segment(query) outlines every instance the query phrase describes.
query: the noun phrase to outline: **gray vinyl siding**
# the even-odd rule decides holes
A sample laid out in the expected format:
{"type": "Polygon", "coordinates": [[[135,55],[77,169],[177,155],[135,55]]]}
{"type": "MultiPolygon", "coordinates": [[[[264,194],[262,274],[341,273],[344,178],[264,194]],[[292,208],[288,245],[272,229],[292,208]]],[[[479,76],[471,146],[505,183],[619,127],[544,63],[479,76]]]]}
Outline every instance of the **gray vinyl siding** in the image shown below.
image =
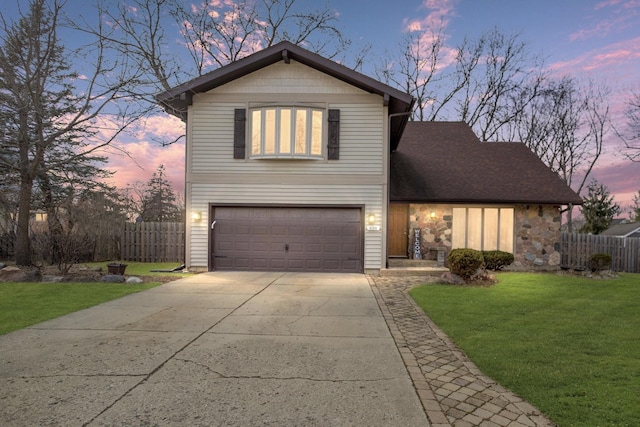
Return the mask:
{"type": "Polygon", "coordinates": [[[268,66],[254,73],[244,76],[211,91],[218,94],[246,94],[253,95],[262,93],[299,94],[342,94],[346,93],[353,94],[367,93],[319,71],[292,60],[289,64],[281,62],[268,66]]]}
{"type": "MultiPolygon", "coordinates": [[[[375,213],[377,219],[376,223],[385,229],[386,191],[386,109],[380,96],[372,95],[292,60],[291,64],[275,64],[204,94],[196,95],[190,109],[187,132],[187,209],[202,212],[202,221],[187,223],[187,266],[192,267],[207,268],[209,249],[208,244],[210,221],[208,209],[210,204],[264,205],[321,205],[364,206],[363,214],[375,213]],[[234,109],[247,108],[253,105],[275,103],[320,106],[325,109],[340,109],[340,160],[326,160],[326,140],[323,146],[325,160],[257,159],[233,159],[234,109]]],[[[364,269],[380,269],[383,265],[384,231],[364,231],[364,269]]],[[[250,152],[250,141],[247,140],[247,156],[250,152]]]]}
{"type": "MultiPolygon", "coordinates": [[[[263,173],[268,174],[299,173],[324,175],[341,174],[381,174],[383,169],[383,108],[381,100],[379,104],[340,104],[328,103],[327,108],[340,109],[340,161],[323,160],[261,159],[233,160],[234,108],[247,108],[247,104],[235,103],[214,104],[210,103],[194,105],[192,111],[193,131],[191,140],[193,157],[191,173],[263,173]]],[[[250,152],[250,141],[247,141],[247,156],[250,152]]],[[[326,157],[326,141],[323,148],[326,157]]]]}
{"type": "MultiPolygon", "coordinates": [[[[208,207],[210,203],[245,205],[249,204],[262,205],[280,205],[284,206],[301,205],[308,206],[319,205],[364,206],[363,214],[367,215],[373,213],[379,225],[383,212],[383,185],[328,185],[324,186],[306,185],[289,185],[285,187],[280,185],[256,185],[250,186],[235,184],[218,185],[214,184],[199,183],[191,185],[191,208],[202,213],[202,219],[200,223],[191,225],[191,246],[189,255],[191,266],[206,267],[208,260],[208,236],[210,224],[213,219],[208,217],[208,207]]],[[[365,238],[364,251],[364,269],[379,269],[382,257],[382,241],[383,233],[379,231],[364,231],[365,238]]]]}

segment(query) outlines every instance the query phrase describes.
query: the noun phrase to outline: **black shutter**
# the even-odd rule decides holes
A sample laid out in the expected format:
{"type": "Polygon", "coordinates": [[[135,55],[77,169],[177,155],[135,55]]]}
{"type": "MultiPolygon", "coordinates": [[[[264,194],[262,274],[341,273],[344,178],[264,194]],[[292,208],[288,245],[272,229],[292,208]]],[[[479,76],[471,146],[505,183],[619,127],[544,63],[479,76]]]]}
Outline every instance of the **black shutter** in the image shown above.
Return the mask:
{"type": "Polygon", "coordinates": [[[234,159],[245,159],[246,121],[246,109],[235,109],[234,120],[234,159]]]}
{"type": "Polygon", "coordinates": [[[328,160],[339,160],[339,130],[340,114],[340,110],[336,109],[328,109],[328,160]]]}

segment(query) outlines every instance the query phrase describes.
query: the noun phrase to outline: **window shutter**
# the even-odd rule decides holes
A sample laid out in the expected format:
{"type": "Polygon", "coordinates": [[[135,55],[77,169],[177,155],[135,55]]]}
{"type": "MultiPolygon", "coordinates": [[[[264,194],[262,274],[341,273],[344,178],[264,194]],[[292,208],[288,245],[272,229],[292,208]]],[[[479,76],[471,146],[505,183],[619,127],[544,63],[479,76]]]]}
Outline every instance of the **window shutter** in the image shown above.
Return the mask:
{"type": "Polygon", "coordinates": [[[339,160],[339,130],[340,114],[340,110],[336,109],[328,109],[328,160],[339,160]]]}
{"type": "Polygon", "coordinates": [[[246,133],[246,109],[235,109],[234,118],[234,159],[245,159],[246,133]]]}

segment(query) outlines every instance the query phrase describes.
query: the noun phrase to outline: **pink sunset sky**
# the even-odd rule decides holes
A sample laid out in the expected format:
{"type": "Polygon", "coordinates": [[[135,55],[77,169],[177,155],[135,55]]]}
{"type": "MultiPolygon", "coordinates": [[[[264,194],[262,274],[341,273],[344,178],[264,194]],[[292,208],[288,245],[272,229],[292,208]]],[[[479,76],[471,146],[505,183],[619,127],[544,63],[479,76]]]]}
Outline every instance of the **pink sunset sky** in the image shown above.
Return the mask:
{"type": "MultiPolygon", "coordinates": [[[[328,4],[336,10],[343,33],[355,43],[372,45],[362,72],[372,76],[374,67],[379,64],[386,51],[395,51],[407,31],[423,29],[435,21],[444,24],[447,48],[453,48],[465,37],[473,39],[483,32],[496,28],[506,34],[519,34],[520,39],[528,43],[531,50],[545,57],[545,64],[550,72],[558,76],[569,75],[581,79],[589,78],[606,84],[612,92],[610,103],[615,125],[622,126],[625,100],[631,90],[640,91],[640,0],[547,0],[525,1],[500,0],[342,0],[334,0],[328,4]]],[[[150,118],[136,127],[130,134],[117,141],[111,149],[107,169],[114,171],[112,183],[121,188],[136,181],[146,182],[159,165],[164,164],[167,176],[177,192],[184,193],[184,140],[165,147],[157,143],[158,139],[172,140],[184,133],[184,123],[167,113],[150,118]]],[[[604,154],[590,176],[605,184],[622,207],[627,207],[640,189],[640,163],[633,163],[625,158],[622,142],[611,132],[606,139],[604,154]]],[[[80,11],[86,3],[81,0],[68,0],[67,5],[80,11]]],[[[0,6],[4,14],[16,8],[16,3],[11,0],[0,6]]],[[[174,50],[184,50],[176,28],[174,50]]]]}

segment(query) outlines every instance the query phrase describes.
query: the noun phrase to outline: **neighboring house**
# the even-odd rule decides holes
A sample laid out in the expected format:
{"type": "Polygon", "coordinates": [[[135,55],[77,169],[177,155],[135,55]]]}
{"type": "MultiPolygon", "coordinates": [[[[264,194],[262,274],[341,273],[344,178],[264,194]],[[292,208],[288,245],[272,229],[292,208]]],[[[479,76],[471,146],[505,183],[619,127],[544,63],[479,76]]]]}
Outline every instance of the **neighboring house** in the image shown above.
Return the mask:
{"type": "Polygon", "coordinates": [[[640,237],[640,222],[626,222],[622,221],[615,224],[610,227],[604,231],[599,234],[601,235],[616,236],[622,238],[631,237],[636,238],[640,237]]]}
{"type": "Polygon", "coordinates": [[[481,144],[465,124],[415,123],[407,121],[415,100],[409,95],[288,42],[282,42],[156,96],[166,111],[186,121],[186,208],[191,217],[186,226],[186,267],[195,270],[245,270],[377,272],[386,267],[389,256],[407,256],[409,230],[419,227],[427,230],[422,244],[426,256],[433,242],[446,249],[462,245],[475,246],[478,235],[487,249],[492,220],[499,229],[500,248],[514,251],[522,265],[555,265],[561,205],[582,203],[579,197],[566,186],[521,143],[481,144]],[[426,222],[422,212],[435,212],[438,228],[426,222]],[[404,215],[406,223],[396,223],[398,217],[404,215]],[[430,233],[443,227],[442,233],[430,233]]]}

